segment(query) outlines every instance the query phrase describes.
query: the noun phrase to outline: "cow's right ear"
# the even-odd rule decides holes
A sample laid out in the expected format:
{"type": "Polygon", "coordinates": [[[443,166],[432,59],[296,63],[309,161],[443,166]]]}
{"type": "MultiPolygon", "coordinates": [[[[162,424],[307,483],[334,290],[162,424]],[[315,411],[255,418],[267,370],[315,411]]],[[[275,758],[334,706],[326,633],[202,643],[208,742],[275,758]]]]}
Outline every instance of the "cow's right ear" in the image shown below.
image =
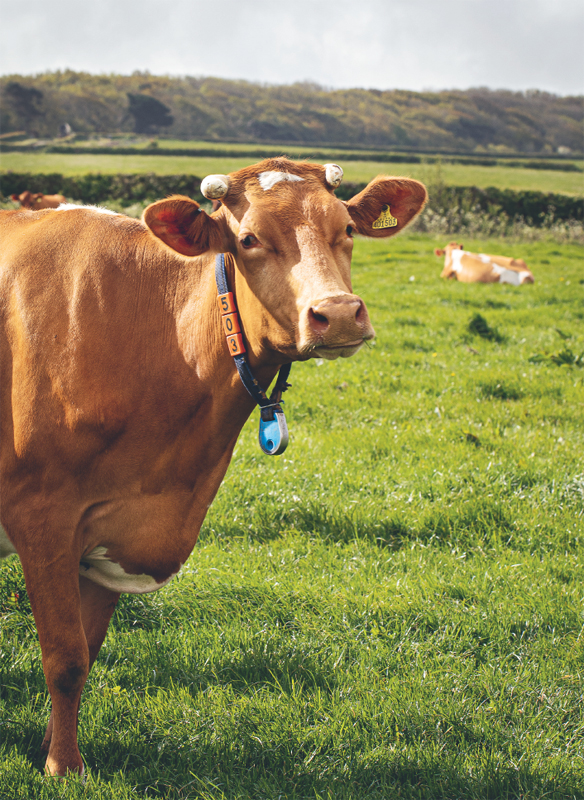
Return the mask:
{"type": "Polygon", "coordinates": [[[19,196],[15,194],[13,194],[9,197],[15,202],[18,202],[19,198],[19,196]]]}
{"type": "Polygon", "coordinates": [[[186,256],[198,256],[212,249],[221,250],[222,237],[218,223],[199,208],[199,204],[187,197],[176,195],[149,205],[143,212],[142,220],[155,236],[175,251],[186,256]]]}
{"type": "Polygon", "coordinates": [[[437,248],[434,250],[434,254],[439,257],[445,255],[445,250],[443,249],[437,248]]]}

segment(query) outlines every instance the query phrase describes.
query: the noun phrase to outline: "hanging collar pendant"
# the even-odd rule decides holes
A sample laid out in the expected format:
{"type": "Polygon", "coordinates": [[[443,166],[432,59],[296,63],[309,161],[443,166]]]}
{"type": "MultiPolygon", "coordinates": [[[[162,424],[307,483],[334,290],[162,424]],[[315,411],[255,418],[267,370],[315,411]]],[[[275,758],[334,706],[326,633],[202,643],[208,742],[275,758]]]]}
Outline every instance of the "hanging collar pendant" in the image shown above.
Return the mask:
{"type": "Polygon", "coordinates": [[[259,443],[263,452],[269,455],[279,455],[285,451],[289,439],[286,419],[280,403],[283,392],[289,388],[287,381],[291,368],[290,364],[283,366],[280,370],[270,398],[268,398],[253,375],[245,355],[245,349],[239,317],[234,295],[229,289],[225,265],[225,254],[216,255],[215,272],[220,312],[230,354],[232,355],[242,383],[255,402],[260,406],[259,443]]]}

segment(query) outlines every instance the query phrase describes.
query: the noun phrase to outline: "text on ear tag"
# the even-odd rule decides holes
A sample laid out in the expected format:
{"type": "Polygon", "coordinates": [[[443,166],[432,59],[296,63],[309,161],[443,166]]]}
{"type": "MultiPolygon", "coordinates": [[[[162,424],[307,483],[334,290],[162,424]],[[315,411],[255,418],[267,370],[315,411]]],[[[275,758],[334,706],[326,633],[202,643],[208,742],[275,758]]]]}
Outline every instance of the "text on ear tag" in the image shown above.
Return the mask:
{"type": "Polygon", "coordinates": [[[374,229],[382,229],[394,227],[398,225],[398,220],[391,215],[390,205],[383,205],[380,216],[373,222],[372,227],[374,229]]]}

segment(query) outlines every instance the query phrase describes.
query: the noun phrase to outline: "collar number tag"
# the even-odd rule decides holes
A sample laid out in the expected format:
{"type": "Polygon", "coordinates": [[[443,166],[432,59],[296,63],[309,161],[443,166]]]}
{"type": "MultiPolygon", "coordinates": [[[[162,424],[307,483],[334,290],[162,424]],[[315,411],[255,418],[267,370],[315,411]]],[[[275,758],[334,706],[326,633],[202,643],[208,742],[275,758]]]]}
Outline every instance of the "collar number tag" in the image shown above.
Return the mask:
{"type": "Polygon", "coordinates": [[[274,410],[273,419],[264,421],[260,415],[259,430],[259,443],[263,452],[269,455],[277,455],[282,453],[286,449],[288,442],[288,430],[284,412],[281,410],[274,410]]]}
{"type": "Polygon", "coordinates": [[[391,213],[390,206],[386,204],[387,205],[383,205],[380,216],[373,222],[372,227],[374,229],[382,229],[394,227],[398,225],[398,221],[391,213]]]}

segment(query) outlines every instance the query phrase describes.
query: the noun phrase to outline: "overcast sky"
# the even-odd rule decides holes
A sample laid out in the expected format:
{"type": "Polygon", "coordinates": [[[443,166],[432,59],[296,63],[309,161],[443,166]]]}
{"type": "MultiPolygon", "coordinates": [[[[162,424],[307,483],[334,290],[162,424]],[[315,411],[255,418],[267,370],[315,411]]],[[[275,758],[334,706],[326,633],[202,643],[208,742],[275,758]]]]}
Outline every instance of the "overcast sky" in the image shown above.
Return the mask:
{"type": "Polygon", "coordinates": [[[584,92],[584,3],[580,0],[287,0],[45,0],[0,0],[0,74],[27,74],[67,68],[95,73],[112,72],[127,74],[137,70],[160,74],[214,76],[280,84],[307,80],[329,87],[401,88],[417,90],[485,86],[518,90],[534,88],[567,95],[584,92]]]}

